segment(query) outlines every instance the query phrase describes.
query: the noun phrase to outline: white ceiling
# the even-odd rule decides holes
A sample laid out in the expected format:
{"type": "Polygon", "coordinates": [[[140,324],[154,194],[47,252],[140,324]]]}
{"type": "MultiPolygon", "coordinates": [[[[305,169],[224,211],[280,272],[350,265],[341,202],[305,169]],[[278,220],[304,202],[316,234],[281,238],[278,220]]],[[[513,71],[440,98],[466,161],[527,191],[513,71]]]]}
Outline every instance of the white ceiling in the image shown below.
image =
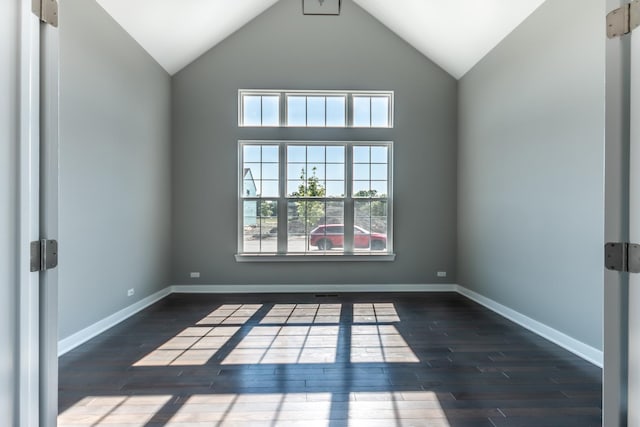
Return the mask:
{"type": "MultiPolygon", "coordinates": [[[[395,33],[456,78],[461,77],[538,7],[546,0],[353,0],[359,5],[395,33]]],[[[243,26],[279,0],[96,0],[167,72],[172,75],[243,26]]]]}
{"type": "Polygon", "coordinates": [[[96,0],[170,75],[174,74],[243,26],[279,0],[96,0]]]}
{"type": "Polygon", "coordinates": [[[456,78],[460,78],[546,0],[374,0],[353,0],[359,5],[395,33],[456,78]]]}

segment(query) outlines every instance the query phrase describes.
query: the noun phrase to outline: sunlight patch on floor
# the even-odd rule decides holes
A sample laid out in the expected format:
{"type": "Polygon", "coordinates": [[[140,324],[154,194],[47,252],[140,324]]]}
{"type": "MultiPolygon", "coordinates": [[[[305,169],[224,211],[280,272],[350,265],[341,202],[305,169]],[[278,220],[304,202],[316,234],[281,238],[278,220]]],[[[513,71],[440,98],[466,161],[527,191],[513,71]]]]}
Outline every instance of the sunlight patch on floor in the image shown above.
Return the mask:
{"type": "Polygon", "coordinates": [[[353,323],[386,323],[399,322],[400,319],[393,303],[357,303],[353,305],[353,323]]]}
{"type": "Polygon", "coordinates": [[[338,338],[339,326],[257,326],[252,329],[222,362],[223,365],[246,364],[298,364],[321,363],[334,363],[336,358],[336,349],[338,338]]]}
{"type": "Polygon", "coordinates": [[[129,427],[143,427],[147,424],[158,423],[166,427],[179,426],[287,426],[326,427],[336,421],[350,427],[370,426],[374,427],[424,425],[439,427],[451,427],[440,404],[441,400],[454,400],[450,394],[425,391],[397,392],[357,392],[333,394],[329,392],[307,393],[290,393],[202,394],[186,396],[159,395],[155,396],[88,396],[58,416],[58,427],[125,425],[129,427]]]}
{"type": "Polygon", "coordinates": [[[240,328],[237,326],[218,326],[216,327],[193,327],[187,328],[141,359],[132,365],[136,367],[155,366],[204,365],[219,351],[240,328]]]}
{"type": "Polygon", "coordinates": [[[331,412],[331,393],[320,393],[310,400],[307,393],[274,393],[272,394],[233,394],[204,396],[200,395],[193,396],[187,399],[182,406],[171,418],[168,425],[182,423],[199,423],[203,425],[229,425],[240,426],[267,425],[278,426],[292,424],[303,425],[307,426],[309,422],[314,426],[328,426],[331,412]]]}
{"type": "Polygon", "coordinates": [[[262,306],[261,304],[226,304],[219,307],[197,323],[199,325],[219,325],[223,324],[228,325],[242,325],[248,322],[249,320],[262,306]]]}
{"type": "Polygon", "coordinates": [[[419,363],[420,361],[394,325],[353,325],[352,329],[350,359],[352,363],[419,363]]]}
{"type": "Polygon", "coordinates": [[[340,319],[342,304],[276,304],[259,323],[264,324],[335,324],[339,323],[340,319]]]}
{"type": "Polygon", "coordinates": [[[158,412],[162,408],[175,397],[168,395],[154,395],[152,396],[88,396],[58,415],[57,427],[74,426],[129,425],[142,427],[150,421],[158,412]]]}

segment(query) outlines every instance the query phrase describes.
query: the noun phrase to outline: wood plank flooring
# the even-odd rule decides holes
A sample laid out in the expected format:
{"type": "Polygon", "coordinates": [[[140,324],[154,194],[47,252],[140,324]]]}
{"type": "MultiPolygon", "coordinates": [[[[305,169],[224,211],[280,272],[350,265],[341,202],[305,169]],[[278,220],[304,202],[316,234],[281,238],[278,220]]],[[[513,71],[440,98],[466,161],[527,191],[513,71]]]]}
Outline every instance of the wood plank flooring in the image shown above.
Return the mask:
{"type": "Polygon", "coordinates": [[[361,426],[365,427],[434,426],[449,427],[488,426],[587,427],[601,425],[601,370],[568,352],[455,293],[401,294],[296,295],[292,294],[239,295],[173,294],[60,358],[58,426],[182,427],[203,426],[361,426]]]}

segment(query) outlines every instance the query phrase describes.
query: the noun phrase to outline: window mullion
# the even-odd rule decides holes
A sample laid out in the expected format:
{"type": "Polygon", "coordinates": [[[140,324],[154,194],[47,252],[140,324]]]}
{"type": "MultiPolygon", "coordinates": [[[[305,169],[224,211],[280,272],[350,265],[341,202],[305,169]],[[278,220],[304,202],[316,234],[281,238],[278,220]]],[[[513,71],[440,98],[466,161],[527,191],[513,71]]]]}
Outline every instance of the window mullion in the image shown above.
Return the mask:
{"type": "Polygon", "coordinates": [[[387,192],[386,203],[387,211],[386,209],[387,219],[387,251],[393,251],[393,167],[394,161],[393,144],[388,144],[387,159],[387,192]]]}
{"type": "Polygon", "coordinates": [[[345,163],[345,182],[346,186],[345,190],[344,209],[344,249],[345,253],[350,254],[354,252],[354,204],[352,191],[353,171],[353,144],[346,144],[345,163]]]}
{"type": "Polygon", "coordinates": [[[326,129],[327,125],[327,101],[328,97],[326,95],[324,98],[324,126],[326,129]]]}
{"type": "Polygon", "coordinates": [[[279,93],[279,125],[280,127],[284,127],[288,126],[287,106],[287,102],[288,102],[286,93],[279,93]]]}
{"type": "Polygon", "coordinates": [[[277,252],[281,254],[287,254],[287,241],[288,237],[287,220],[288,211],[287,209],[286,184],[286,144],[279,144],[279,194],[277,207],[278,211],[278,215],[277,222],[278,226],[277,243],[277,252]]]}
{"type": "Polygon", "coordinates": [[[238,144],[238,159],[239,163],[238,168],[239,172],[238,193],[239,197],[238,198],[238,224],[237,249],[238,253],[244,252],[243,240],[244,238],[244,196],[243,198],[244,186],[243,168],[244,160],[243,155],[244,149],[243,151],[244,144],[238,144]]]}

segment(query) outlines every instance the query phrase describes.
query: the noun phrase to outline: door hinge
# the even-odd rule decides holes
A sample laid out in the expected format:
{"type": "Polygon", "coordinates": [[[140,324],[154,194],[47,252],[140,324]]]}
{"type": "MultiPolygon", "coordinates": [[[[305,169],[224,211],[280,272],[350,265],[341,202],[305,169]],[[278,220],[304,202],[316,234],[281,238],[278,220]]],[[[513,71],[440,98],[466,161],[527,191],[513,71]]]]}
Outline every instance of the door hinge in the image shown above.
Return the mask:
{"type": "Polygon", "coordinates": [[[30,247],[31,257],[30,268],[30,272],[43,271],[57,267],[58,263],[58,242],[55,240],[49,240],[44,239],[31,242],[30,247]]]}
{"type": "Polygon", "coordinates": [[[632,2],[612,11],[608,14],[606,19],[607,25],[607,34],[608,38],[613,38],[620,37],[631,32],[640,25],[640,0],[633,0],[632,2]]]}
{"type": "Polygon", "coordinates": [[[605,267],[610,270],[616,271],[636,273],[640,273],[640,245],[631,243],[610,242],[605,245],[605,267]]]}
{"type": "Polygon", "coordinates": [[[57,0],[32,0],[32,11],[42,22],[50,24],[54,27],[58,27],[58,4],[57,0]]]}

